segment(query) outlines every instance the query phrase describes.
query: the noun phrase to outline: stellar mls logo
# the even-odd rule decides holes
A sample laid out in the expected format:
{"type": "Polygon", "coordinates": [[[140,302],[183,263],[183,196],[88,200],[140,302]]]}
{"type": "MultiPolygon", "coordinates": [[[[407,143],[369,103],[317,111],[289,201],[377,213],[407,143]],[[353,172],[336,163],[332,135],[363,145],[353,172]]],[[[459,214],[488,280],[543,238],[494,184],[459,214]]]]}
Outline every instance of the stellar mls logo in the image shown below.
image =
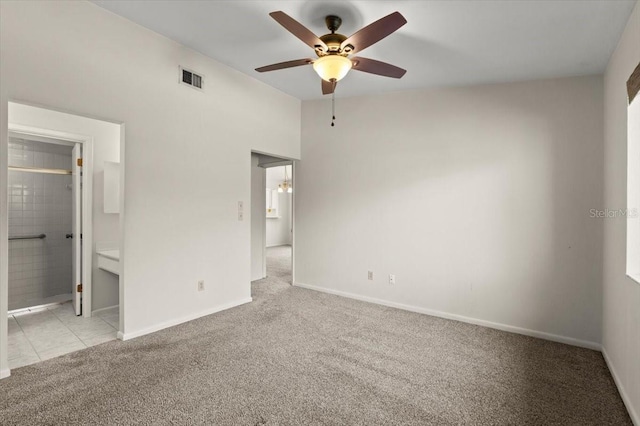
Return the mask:
{"type": "Polygon", "coordinates": [[[626,218],[633,219],[639,217],[639,212],[637,208],[633,208],[629,209],[606,209],[602,210],[596,209],[590,209],[589,213],[591,218],[626,218]]]}

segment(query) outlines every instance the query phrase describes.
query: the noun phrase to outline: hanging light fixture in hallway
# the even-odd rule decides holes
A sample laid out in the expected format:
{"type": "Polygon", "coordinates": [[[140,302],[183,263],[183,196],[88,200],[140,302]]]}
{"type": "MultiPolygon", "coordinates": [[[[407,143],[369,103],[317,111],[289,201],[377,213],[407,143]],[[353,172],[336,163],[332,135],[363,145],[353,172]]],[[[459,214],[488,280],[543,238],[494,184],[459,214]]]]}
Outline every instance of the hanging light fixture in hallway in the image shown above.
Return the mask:
{"type": "Polygon", "coordinates": [[[292,182],[289,181],[288,176],[287,170],[287,166],[284,166],[284,179],[283,183],[279,184],[278,187],[278,192],[281,193],[285,192],[292,193],[292,182]]]}

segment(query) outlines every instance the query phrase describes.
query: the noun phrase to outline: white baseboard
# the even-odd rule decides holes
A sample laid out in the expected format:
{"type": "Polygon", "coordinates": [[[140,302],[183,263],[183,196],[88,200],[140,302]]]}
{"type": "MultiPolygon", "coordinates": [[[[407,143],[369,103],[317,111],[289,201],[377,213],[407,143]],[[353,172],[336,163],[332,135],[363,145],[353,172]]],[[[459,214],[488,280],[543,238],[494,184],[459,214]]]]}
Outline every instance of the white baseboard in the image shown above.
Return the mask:
{"type": "Polygon", "coordinates": [[[116,308],[120,307],[119,306],[119,303],[118,305],[115,305],[98,309],[92,311],[92,316],[98,313],[116,308]]]}
{"type": "Polygon", "coordinates": [[[503,324],[464,316],[415,306],[398,303],[342,291],[330,289],[297,282],[293,284],[299,287],[367,302],[423,314],[472,324],[528,336],[595,350],[600,351],[602,346],[599,343],[577,339],[569,337],[503,324]]]}
{"type": "Polygon", "coordinates": [[[117,338],[124,341],[128,340],[148,334],[183,323],[194,320],[201,317],[209,315],[244,304],[252,302],[252,298],[250,297],[244,299],[215,307],[207,310],[192,314],[179,318],[171,320],[136,331],[126,333],[118,332],[117,334],[117,338]]]}
{"type": "Polygon", "coordinates": [[[10,376],[10,369],[2,369],[4,370],[0,370],[0,379],[2,379],[6,378],[10,376]]]}
{"type": "Polygon", "coordinates": [[[621,382],[613,364],[610,359],[608,355],[604,346],[602,346],[602,353],[606,363],[617,387],[623,401],[631,418],[632,421],[635,426],[640,426],[640,417],[632,405],[631,401],[628,396],[621,382]]]}

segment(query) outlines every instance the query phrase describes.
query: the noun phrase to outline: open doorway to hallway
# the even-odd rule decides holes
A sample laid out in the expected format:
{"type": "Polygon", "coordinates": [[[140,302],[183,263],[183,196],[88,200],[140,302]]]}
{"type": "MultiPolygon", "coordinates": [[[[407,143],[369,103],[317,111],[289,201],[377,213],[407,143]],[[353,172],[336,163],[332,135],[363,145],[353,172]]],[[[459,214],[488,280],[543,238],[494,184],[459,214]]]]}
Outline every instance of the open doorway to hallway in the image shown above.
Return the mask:
{"type": "Polygon", "coordinates": [[[293,233],[294,229],[293,199],[294,195],[293,166],[293,161],[254,153],[252,159],[251,231],[252,273],[252,280],[255,284],[259,282],[267,285],[274,282],[290,285],[293,281],[293,233]]]}
{"type": "Polygon", "coordinates": [[[266,260],[267,276],[277,276],[291,284],[292,266],[292,243],[293,237],[292,220],[293,194],[292,165],[285,165],[281,166],[266,168],[266,204],[266,260]]]}

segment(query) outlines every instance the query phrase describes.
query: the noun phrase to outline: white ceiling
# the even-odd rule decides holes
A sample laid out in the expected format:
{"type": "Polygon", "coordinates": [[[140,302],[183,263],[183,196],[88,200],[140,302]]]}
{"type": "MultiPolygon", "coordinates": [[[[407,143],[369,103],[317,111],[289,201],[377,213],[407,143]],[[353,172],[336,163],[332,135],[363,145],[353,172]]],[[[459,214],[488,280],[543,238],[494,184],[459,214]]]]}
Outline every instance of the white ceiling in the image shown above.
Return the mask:
{"type": "Polygon", "coordinates": [[[632,11],[636,0],[584,0],[418,1],[414,0],[376,1],[186,1],[133,1],[93,0],[96,4],[204,54],[300,99],[322,98],[319,79],[310,65],[261,74],[254,71],[257,67],[287,60],[314,57],[313,51],[267,15],[271,11],[282,10],[319,35],[327,33],[323,18],[329,14],[336,14],[344,20],[339,32],[348,36],[368,24],[396,10],[404,15],[408,23],[395,33],[357,55],[388,62],[409,70],[401,80],[352,71],[338,85],[336,96],[343,97],[428,87],[456,86],[602,73],[632,11]]]}

